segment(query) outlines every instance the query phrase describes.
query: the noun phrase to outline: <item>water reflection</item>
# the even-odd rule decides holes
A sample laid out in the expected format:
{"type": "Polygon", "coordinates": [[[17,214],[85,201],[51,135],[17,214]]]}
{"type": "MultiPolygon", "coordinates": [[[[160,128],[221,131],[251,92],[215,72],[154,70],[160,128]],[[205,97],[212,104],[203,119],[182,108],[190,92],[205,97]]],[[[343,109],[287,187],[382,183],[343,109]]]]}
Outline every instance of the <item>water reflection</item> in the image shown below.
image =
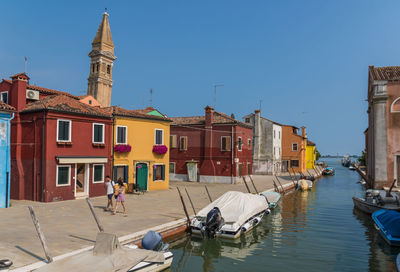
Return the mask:
{"type": "Polygon", "coordinates": [[[394,264],[396,256],[400,249],[389,247],[374,229],[373,222],[370,217],[353,209],[352,195],[362,193],[362,186],[356,183],[360,179],[357,173],[344,168],[337,163],[335,176],[323,178],[314,184],[313,190],[306,192],[295,191],[285,195],[278,206],[270,215],[266,216],[256,228],[236,241],[216,239],[210,240],[203,240],[185,236],[171,244],[175,256],[171,269],[173,271],[306,271],[394,271],[394,264]]]}

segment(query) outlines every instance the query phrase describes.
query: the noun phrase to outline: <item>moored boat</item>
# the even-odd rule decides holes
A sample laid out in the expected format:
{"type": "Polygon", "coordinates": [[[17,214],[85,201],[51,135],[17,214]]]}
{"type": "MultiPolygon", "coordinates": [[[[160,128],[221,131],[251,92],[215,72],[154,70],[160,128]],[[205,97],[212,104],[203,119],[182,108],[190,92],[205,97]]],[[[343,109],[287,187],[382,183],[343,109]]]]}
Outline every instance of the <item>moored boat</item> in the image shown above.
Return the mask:
{"type": "Polygon", "coordinates": [[[297,187],[299,190],[304,191],[311,190],[313,185],[312,181],[304,179],[300,179],[298,184],[297,187]]]}
{"type": "Polygon", "coordinates": [[[260,195],[264,196],[266,199],[268,203],[269,207],[269,209],[272,209],[276,207],[277,206],[279,201],[280,201],[281,195],[280,193],[271,191],[263,191],[265,192],[261,192],[260,195]]]}
{"type": "Polygon", "coordinates": [[[323,175],[334,175],[335,173],[335,172],[334,168],[331,167],[327,167],[323,169],[322,174],[323,175]]]}
{"type": "Polygon", "coordinates": [[[392,246],[400,246],[400,212],[393,210],[377,210],[372,215],[372,219],[374,220],[375,226],[382,236],[387,243],[392,246]]]}
{"type": "Polygon", "coordinates": [[[269,205],[265,196],[233,191],[228,191],[217,199],[202,209],[197,214],[192,220],[190,226],[193,235],[204,237],[205,236],[210,238],[219,237],[233,239],[238,238],[242,233],[246,233],[259,224],[265,214],[269,212],[269,205]]]}
{"type": "MultiPolygon", "coordinates": [[[[74,271],[102,271],[106,272],[117,271],[141,272],[154,271],[161,271],[166,269],[171,266],[173,255],[170,251],[165,251],[160,241],[153,241],[154,248],[152,250],[140,249],[136,247],[121,246],[115,234],[101,232],[97,234],[95,246],[92,250],[77,254],[45,265],[34,272],[46,272],[55,271],[59,272],[74,271]]],[[[143,239],[141,244],[145,244],[143,239]]]]}
{"type": "Polygon", "coordinates": [[[388,197],[385,190],[376,190],[370,189],[366,191],[365,198],[360,198],[353,196],[354,207],[366,213],[371,214],[376,211],[381,209],[394,210],[400,210],[400,201],[399,196],[395,193],[391,193],[388,197]]]}

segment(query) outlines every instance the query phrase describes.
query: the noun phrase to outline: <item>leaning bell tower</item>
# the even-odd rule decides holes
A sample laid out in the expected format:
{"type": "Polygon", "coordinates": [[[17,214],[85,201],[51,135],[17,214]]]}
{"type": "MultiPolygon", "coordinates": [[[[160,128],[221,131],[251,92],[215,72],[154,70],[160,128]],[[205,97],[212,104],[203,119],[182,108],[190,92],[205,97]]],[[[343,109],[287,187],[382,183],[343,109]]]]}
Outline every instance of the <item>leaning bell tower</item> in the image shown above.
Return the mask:
{"type": "Polygon", "coordinates": [[[90,65],[90,72],[88,80],[88,85],[87,94],[92,96],[100,103],[102,107],[109,107],[111,104],[112,82],[113,63],[116,58],[114,54],[114,47],[108,18],[109,14],[105,11],[103,14],[102,20],[92,43],[92,49],[88,56],[91,58],[90,65]]]}

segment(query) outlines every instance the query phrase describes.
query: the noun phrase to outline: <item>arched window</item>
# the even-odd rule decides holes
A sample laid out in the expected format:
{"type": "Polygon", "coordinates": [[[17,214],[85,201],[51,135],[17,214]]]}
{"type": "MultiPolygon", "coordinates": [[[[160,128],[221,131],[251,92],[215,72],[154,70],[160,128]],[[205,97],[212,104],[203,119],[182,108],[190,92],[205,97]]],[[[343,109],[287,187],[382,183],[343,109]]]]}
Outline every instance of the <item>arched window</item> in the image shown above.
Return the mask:
{"type": "Polygon", "coordinates": [[[107,65],[107,74],[110,74],[111,72],[111,65],[107,65]]]}
{"type": "Polygon", "coordinates": [[[99,63],[97,63],[96,68],[96,72],[99,72],[99,63]]]}

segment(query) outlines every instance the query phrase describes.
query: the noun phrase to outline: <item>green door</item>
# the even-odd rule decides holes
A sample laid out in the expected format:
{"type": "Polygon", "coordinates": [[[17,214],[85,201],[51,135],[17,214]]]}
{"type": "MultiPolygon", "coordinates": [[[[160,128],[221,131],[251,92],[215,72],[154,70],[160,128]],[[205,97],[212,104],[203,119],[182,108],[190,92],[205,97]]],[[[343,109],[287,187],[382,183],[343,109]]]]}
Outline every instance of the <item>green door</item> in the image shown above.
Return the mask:
{"type": "Polygon", "coordinates": [[[148,170],[147,164],[143,163],[140,163],[136,165],[136,181],[137,185],[141,191],[146,191],[147,189],[148,170]]]}

